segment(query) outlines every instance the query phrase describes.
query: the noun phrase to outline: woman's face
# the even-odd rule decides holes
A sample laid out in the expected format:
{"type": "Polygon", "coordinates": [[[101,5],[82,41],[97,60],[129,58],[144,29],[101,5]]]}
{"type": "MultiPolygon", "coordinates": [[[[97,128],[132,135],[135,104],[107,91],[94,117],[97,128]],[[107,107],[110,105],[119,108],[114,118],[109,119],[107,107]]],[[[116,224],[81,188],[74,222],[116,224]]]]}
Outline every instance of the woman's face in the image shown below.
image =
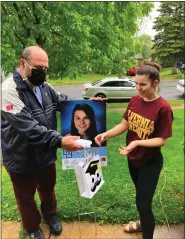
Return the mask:
{"type": "Polygon", "coordinates": [[[90,120],[83,110],[76,110],[74,114],[74,124],[77,129],[80,135],[81,134],[83,135],[90,126],[90,120]]]}
{"type": "Polygon", "coordinates": [[[146,75],[137,75],[136,73],[135,82],[136,84],[136,88],[140,96],[148,99],[152,98],[155,94],[156,92],[156,88],[158,85],[158,81],[156,80],[153,82],[149,79],[148,78],[146,75]]]}

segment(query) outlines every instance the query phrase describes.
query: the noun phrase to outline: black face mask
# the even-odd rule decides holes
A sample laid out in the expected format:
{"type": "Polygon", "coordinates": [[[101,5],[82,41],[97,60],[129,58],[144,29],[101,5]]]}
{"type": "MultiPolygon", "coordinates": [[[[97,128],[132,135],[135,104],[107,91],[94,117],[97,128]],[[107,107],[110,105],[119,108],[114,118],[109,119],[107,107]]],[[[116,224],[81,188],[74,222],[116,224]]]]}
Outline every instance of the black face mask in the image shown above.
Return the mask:
{"type": "Polygon", "coordinates": [[[44,82],[45,80],[46,82],[46,74],[45,70],[41,69],[33,69],[32,67],[31,72],[31,76],[28,77],[28,80],[35,86],[39,86],[43,84],[44,82]]]}

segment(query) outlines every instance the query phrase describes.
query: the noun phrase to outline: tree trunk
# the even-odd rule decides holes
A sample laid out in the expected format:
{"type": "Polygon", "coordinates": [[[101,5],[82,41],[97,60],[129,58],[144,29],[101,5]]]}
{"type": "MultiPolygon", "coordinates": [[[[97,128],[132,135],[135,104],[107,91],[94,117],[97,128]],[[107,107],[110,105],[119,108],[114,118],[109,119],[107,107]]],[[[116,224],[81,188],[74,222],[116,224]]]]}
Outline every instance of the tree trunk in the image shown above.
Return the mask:
{"type": "Polygon", "coordinates": [[[41,36],[38,36],[36,39],[36,43],[42,48],[43,48],[45,43],[45,39],[41,36]]]}
{"type": "Polygon", "coordinates": [[[174,57],[172,70],[172,74],[177,74],[177,61],[176,57],[174,57]]]}

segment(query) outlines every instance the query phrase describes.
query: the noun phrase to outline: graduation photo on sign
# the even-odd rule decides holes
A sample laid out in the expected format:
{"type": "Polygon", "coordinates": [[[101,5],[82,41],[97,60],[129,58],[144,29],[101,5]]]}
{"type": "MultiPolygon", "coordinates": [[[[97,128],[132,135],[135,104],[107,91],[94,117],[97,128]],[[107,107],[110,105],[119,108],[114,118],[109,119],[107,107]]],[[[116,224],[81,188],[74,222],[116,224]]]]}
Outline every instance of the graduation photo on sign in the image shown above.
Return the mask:
{"type": "Polygon", "coordinates": [[[80,139],[90,140],[92,143],[90,148],[86,148],[83,150],[72,152],[62,149],[62,169],[72,169],[76,166],[81,162],[85,162],[88,156],[100,155],[100,162],[101,166],[107,166],[107,151],[106,142],[104,142],[101,147],[97,145],[94,139],[97,135],[106,131],[106,103],[102,101],[82,100],[72,100],[68,101],[62,101],[60,105],[61,117],[61,132],[62,136],[72,135],[76,136],[80,136],[80,139]]]}

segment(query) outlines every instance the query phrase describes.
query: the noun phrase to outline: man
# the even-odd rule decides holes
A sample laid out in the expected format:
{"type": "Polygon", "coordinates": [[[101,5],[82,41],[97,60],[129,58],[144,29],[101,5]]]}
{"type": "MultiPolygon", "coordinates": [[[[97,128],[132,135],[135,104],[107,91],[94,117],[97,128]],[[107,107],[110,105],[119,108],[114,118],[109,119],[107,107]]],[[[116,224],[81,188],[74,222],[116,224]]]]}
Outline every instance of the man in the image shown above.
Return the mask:
{"type": "Polygon", "coordinates": [[[44,50],[37,46],[31,46],[24,49],[19,64],[18,70],[2,84],[2,102],[1,117],[2,127],[2,145],[3,163],[9,175],[13,185],[15,197],[22,220],[23,226],[31,239],[43,239],[45,238],[40,227],[41,217],[36,205],[34,198],[35,193],[37,188],[41,202],[41,210],[44,220],[48,225],[52,234],[59,235],[62,231],[62,226],[56,215],[56,199],[54,189],[56,181],[56,171],[55,167],[56,153],[57,148],[63,148],[69,151],[81,150],[83,148],[74,143],[79,137],[75,136],[68,136],[62,137],[56,130],[57,126],[56,117],[56,112],[60,106],[60,101],[66,100],[67,96],[62,94],[58,94],[52,87],[45,82],[48,65],[48,56],[44,50]]]}

